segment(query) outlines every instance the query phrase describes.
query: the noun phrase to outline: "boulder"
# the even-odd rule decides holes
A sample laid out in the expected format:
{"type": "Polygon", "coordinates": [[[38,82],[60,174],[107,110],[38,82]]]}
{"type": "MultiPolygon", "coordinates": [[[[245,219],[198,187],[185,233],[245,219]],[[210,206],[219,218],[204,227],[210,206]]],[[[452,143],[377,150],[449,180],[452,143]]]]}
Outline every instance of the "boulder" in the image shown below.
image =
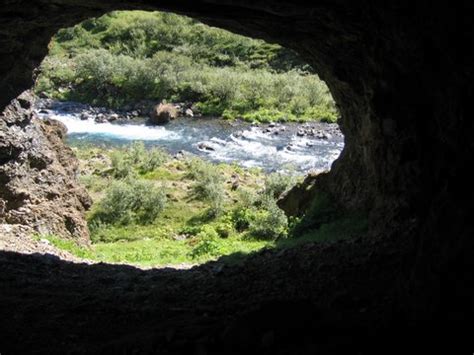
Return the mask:
{"type": "Polygon", "coordinates": [[[102,113],[101,113],[97,115],[94,120],[95,120],[96,123],[106,123],[107,121],[106,116],[102,113]]]}
{"type": "Polygon", "coordinates": [[[115,113],[114,113],[110,115],[109,114],[108,121],[110,122],[117,121],[119,119],[119,115],[115,113]]]}
{"type": "Polygon", "coordinates": [[[91,117],[90,116],[88,113],[84,112],[82,114],[81,112],[80,119],[83,120],[87,120],[91,117]]]}
{"type": "Polygon", "coordinates": [[[282,194],[278,200],[277,204],[285,213],[289,217],[299,217],[303,215],[306,211],[310,205],[313,199],[315,192],[315,184],[318,174],[319,173],[309,173],[302,182],[298,183],[289,190],[282,194]]]}
{"type": "Polygon", "coordinates": [[[178,111],[174,105],[170,104],[164,104],[162,103],[156,106],[155,106],[150,115],[149,121],[148,122],[153,125],[160,125],[168,123],[172,120],[176,119],[178,116],[178,111]]]}
{"type": "Polygon", "coordinates": [[[194,117],[194,114],[192,110],[188,108],[189,109],[184,110],[186,111],[184,112],[186,117],[194,117]]]}
{"type": "Polygon", "coordinates": [[[201,142],[199,143],[198,144],[198,148],[199,150],[208,151],[215,151],[215,148],[208,143],[206,142],[201,142]]]}

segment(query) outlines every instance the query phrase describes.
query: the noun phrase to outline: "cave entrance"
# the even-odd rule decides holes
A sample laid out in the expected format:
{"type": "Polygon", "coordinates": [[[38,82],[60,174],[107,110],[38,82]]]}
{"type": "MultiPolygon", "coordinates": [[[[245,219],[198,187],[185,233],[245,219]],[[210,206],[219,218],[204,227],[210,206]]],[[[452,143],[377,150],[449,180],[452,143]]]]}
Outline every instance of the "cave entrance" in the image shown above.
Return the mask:
{"type": "MultiPolygon", "coordinates": [[[[339,113],[327,86],[297,54],[286,48],[207,26],[189,18],[169,13],[134,11],[116,11],[59,31],[51,40],[49,53],[39,69],[34,90],[37,95],[36,109],[42,120],[57,119],[69,129],[67,139],[80,161],[80,179],[94,202],[87,218],[93,247],[80,253],[102,261],[135,263],[153,266],[160,264],[191,264],[207,261],[226,254],[246,253],[277,245],[284,239],[288,239],[309,204],[295,206],[295,200],[305,200],[299,193],[311,189],[315,175],[328,170],[343,148],[344,138],[336,123],[339,113]],[[296,190],[296,196],[282,197],[290,189],[296,190]]],[[[48,241],[64,246],[59,236],[48,236],[48,241]]]]}
{"type": "MultiPolygon", "coordinates": [[[[327,174],[318,175],[317,184],[326,195],[309,196],[305,188],[297,200],[311,199],[319,212],[304,222],[314,228],[334,219],[334,209],[326,202],[335,200],[351,210],[369,213],[370,229],[362,238],[327,246],[309,245],[283,253],[263,252],[247,259],[247,265],[222,269],[207,265],[188,271],[153,270],[145,272],[124,266],[71,264],[49,258],[1,251],[1,329],[4,340],[0,352],[96,352],[113,351],[177,353],[248,353],[257,349],[269,353],[348,353],[376,353],[390,345],[393,352],[412,346],[424,350],[473,344],[465,334],[472,321],[473,277],[472,172],[473,92],[473,4],[465,1],[454,4],[415,2],[377,2],[185,1],[105,1],[40,1],[35,2],[11,1],[2,7],[0,43],[0,101],[2,108],[31,85],[32,73],[46,53],[46,45],[56,30],[117,8],[163,9],[181,12],[218,26],[272,40],[294,49],[314,66],[329,85],[341,111],[341,127],[346,135],[344,151],[327,174]]],[[[1,244],[8,232],[46,221],[59,226],[64,215],[88,200],[64,179],[75,174],[74,161],[65,159],[70,151],[57,140],[44,138],[54,131],[62,135],[61,126],[30,119],[29,104],[23,99],[14,100],[0,117],[0,226],[1,244]],[[42,214],[38,220],[34,213],[40,206],[42,214]]],[[[111,97],[120,97],[115,85],[108,84],[101,89],[111,97]]],[[[212,250],[216,245],[211,237],[203,242],[201,250],[212,250]]],[[[113,78],[123,83],[131,83],[126,71],[113,78]]],[[[97,77],[106,77],[108,62],[103,61],[97,77]]],[[[68,218],[65,228],[74,232],[79,224],[68,218]]],[[[67,67],[57,67],[58,78],[71,73],[67,67]]],[[[144,82],[150,71],[144,70],[135,82],[144,82]]],[[[142,249],[135,249],[133,256],[140,259],[142,249]]],[[[16,243],[23,235],[17,232],[12,238],[16,243]]]]}

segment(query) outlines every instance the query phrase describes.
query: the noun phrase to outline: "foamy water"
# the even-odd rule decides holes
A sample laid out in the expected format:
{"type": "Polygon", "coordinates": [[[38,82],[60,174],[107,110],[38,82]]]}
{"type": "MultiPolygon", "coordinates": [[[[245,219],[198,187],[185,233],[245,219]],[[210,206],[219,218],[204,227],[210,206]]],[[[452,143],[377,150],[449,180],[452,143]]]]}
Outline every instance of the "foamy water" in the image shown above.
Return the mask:
{"type": "Polygon", "coordinates": [[[84,143],[112,146],[120,146],[128,144],[133,141],[142,141],[149,147],[158,146],[167,150],[172,154],[182,150],[190,152],[216,162],[236,163],[246,167],[259,167],[269,171],[292,169],[297,172],[306,172],[310,170],[328,170],[333,162],[339,155],[344,145],[342,137],[333,137],[327,140],[318,139],[314,137],[297,137],[298,124],[285,124],[286,129],[274,134],[264,132],[265,127],[256,127],[243,122],[233,124],[217,119],[196,119],[182,118],[174,121],[165,126],[149,126],[142,124],[97,123],[92,119],[84,120],[79,119],[81,112],[63,111],[59,108],[39,115],[56,119],[65,124],[68,130],[68,139],[71,144],[84,143]]]}
{"type": "Polygon", "coordinates": [[[93,120],[82,120],[72,114],[58,114],[50,114],[49,117],[57,120],[65,124],[70,135],[77,134],[84,134],[102,136],[135,141],[133,140],[153,141],[166,139],[167,140],[175,140],[180,138],[180,136],[174,132],[168,130],[164,127],[127,124],[113,124],[108,122],[104,123],[97,123],[93,120]]]}

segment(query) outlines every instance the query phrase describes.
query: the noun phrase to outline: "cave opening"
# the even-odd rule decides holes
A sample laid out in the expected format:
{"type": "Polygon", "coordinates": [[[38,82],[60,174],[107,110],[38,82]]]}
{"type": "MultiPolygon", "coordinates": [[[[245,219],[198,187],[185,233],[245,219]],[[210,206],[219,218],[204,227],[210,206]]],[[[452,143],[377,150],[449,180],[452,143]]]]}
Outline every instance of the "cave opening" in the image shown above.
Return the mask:
{"type": "MultiPolygon", "coordinates": [[[[419,353],[443,348],[449,351],[461,346],[470,351],[472,346],[468,332],[473,316],[473,226],[470,210],[473,198],[472,143],[473,50],[472,3],[426,5],[423,1],[379,3],[369,2],[283,2],[207,1],[120,2],[61,1],[11,2],[0,9],[0,20],[3,25],[0,35],[0,103],[3,111],[0,121],[0,211],[1,243],[5,244],[5,235],[14,232],[13,243],[27,243],[28,226],[44,224],[44,214],[36,218],[25,201],[36,200],[68,216],[68,231],[86,227],[74,213],[91,203],[84,191],[65,182],[78,171],[70,158],[72,153],[54,138],[67,133],[52,121],[43,124],[31,119],[31,106],[26,98],[13,99],[32,85],[32,73],[46,54],[49,41],[58,30],[114,10],[133,9],[174,11],[235,32],[273,41],[292,49],[314,67],[329,86],[341,112],[340,126],[345,136],[345,148],[328,173],[317,176],[315,195],[303,193],[295,201],[307,200],[323,208],[305,221],[312,228],[334,218],[331,206],[325,206],[324,200],[335,201],[347,211],[367,215],[367,233],[331,244],[309,243],[285,250],[266,250],[250,256],[241,265],[224,265],[214,262],[187,270],[141,270],[121,265],[67,263],[50,255],[29,255],[1,250],[0,352],[84,352],[241,353],[259,350],[263,353],[364,353],[397,352],[416,349],[419,353]],[[4,220],[7,206],[18,206],[7,224],[4,220]],[[42,181],[51,187],[38,193],[33,183],[42,181]],[[36,175],[31,172],[53,164],[36,175]]],[[[52,218],[45,225],[64,223],[52,218]]]]}
{"type": "MultiPolygon", "coordinates": [[[[327,86],[295,52],[284,47],[210,27],[190,18],[164,12],[116,11],[58,31],[49,44],[49,52],[36,72],[34,109],[43,121],[58,120],[67,128],[66,141],[79,159],[79,183],[85,187],[92,201],[86,216],[91,244],[86,231],[74,227],[74,219],[65,215],[65,234],[43,225],[35,240],[89,260],[125,263],[150,267],[177,265],[184,268],[224,256],[240,256],[266,248],[287,248],[303,242],[335,241],[365,230],[365,217],[357,214],[334,223],[326,216],[314,223],[305,218],[316,176],[327,171],[343,149],[344,139],[337,125],[339,112],[327,86]]],[[[324,195],[318,208],[334,216],[340,213],[324,195]]]]}

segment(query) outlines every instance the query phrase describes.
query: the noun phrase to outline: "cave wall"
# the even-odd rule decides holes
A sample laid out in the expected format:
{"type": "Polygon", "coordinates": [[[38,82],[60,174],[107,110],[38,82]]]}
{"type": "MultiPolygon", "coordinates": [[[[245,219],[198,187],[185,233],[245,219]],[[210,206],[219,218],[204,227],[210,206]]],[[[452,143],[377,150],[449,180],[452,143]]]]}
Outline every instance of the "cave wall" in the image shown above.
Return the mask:
{"type": "Polygon", "coordinates": [[[0,239],[16,249],[22,250],[18,230],[31,236],[36,234],[60,236],[74,240],[83,245],[89,245],[89,233],[85,219],[85,211],[91,206],[92,201],[84,187],[79,184],[78,178],[79,163],[72,150],[64,142],[67,130],[63,124],[54,120],[40,120],[33,109],[34,97],[29,92],[25,92],[12,102],[0,116],[0,239]]]}
{"type": "Polygon", "coordinates": [[[467,290],[473,245],[473,223],[468,212],[473,198],[471,185],[474,175],[469,170],[473,160],[473,61],[474,26],[472,20],[474,4],[464,1],[436,4],[426,1],[389,1],[383,2],[338,0],[329,2],[319,1],[248,1],[244,0],[172,1],[135,1],[44,0],[33,3],[23,1],[4,1],[0,11],[0,109],[32,84],[32,73],[46,54],[48,41],[57,30],[115,9],[130,9],[167,10],[196,17],[204,22],[240,33],[277,42],[295,50],[307,60],[327,83],[342,113],[340,124],[346,139],[346,147],[329,174],[320,177],[318,185],[344,207],[369,211],[372,239],[389,238],[403,240],[412,257],[404,261],[410,277],[400,287],[409,298],[425,300],[413,312],[419,317],[430,314],[444,298],[455,298],[467,290]],[[437,292],[448,287],[457,291],[453,294],[437,292]]]}

